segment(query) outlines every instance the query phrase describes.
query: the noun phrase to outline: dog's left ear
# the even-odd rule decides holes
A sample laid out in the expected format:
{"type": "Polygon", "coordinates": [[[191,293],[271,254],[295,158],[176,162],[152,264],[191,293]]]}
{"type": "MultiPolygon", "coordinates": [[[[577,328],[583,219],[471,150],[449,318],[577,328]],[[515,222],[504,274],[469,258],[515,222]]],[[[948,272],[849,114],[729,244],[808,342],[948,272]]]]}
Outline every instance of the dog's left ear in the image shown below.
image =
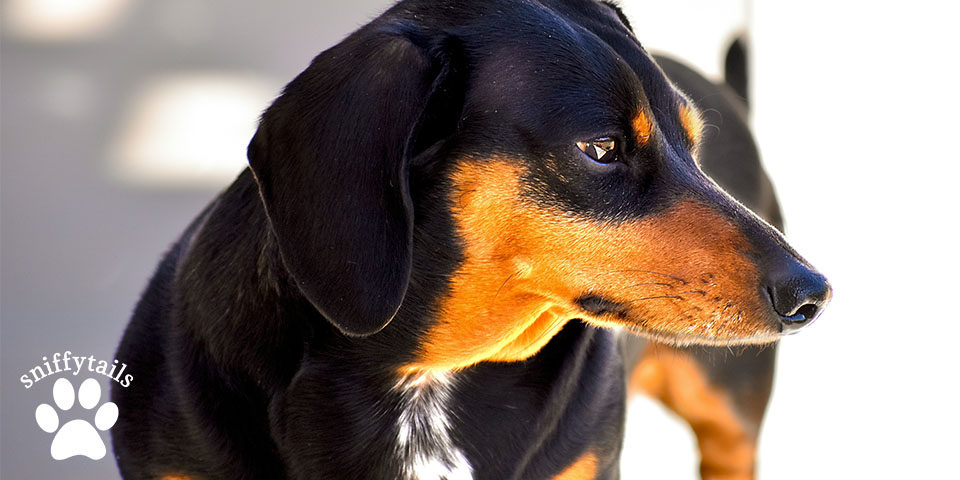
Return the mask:
{"type": "Polygon", "coordinates": [[[254,174],[285,265],[308,300],[343,333],[354,336],[369,335],[382,329],[392,320],[402,302],[408,286],[412,260],[413,207],[408,190],[408,158],[417,141],[418,127],[446,69],[442,58],[438,60],[423,43],[424,36],[408,27],[374,22],[318,56],[307,69],[292,81],[265,114],[248,150],[249,163],[254,174]]]}

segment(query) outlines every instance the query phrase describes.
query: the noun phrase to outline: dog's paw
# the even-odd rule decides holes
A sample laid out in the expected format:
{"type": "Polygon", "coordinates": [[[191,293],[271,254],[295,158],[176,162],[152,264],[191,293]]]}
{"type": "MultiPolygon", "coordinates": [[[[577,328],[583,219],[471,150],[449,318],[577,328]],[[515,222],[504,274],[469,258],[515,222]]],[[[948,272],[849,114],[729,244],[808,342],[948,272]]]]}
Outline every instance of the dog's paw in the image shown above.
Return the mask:
{"type": "MultiPolygon", "coordinates": [[[[95,429],[90,422],[80,419],[74,419],[60,427],[60,416],[53,407],[45,403],[38,406],[35,413],[38,426],[45,432],[56,433],[51,445],[51,455],[56,461],[80,455],[96,460],[103,458],[106,453],[105,444],[96,429],[107,431],[116,423],[118,416],[118,407],[112,402],[107,402],[99,406],[94,416],[95,429]]],[[[77,393],[69,380],[65,378],[58,378],[53,387],[53,397],[55,405],[62,411],[69,411],[77,400],[83,409],[90,410],[99,404],[101,397],[101,387],[95,379],[89,378],[82,382],[77,393]]]]}

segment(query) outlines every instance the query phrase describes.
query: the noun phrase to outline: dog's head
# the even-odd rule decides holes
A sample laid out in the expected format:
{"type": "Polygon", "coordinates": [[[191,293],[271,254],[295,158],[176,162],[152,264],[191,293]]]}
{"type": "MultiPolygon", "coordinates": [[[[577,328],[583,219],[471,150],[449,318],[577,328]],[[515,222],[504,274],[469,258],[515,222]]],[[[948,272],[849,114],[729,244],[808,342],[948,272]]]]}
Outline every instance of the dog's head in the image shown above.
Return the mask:
{"type": "Polygon", "coordinates": [[[814,319],[831,296],[827,281],[790,248],[779,233],[725,193],[699,169],[696,156],[703,126],[696,106],[676,90],[634,36],[620,12],[610,5],[589,1],[489,2],[403,2],[316,58],[265,113],[248,154],[285,266],[311,303],[346,335],[370,335],[382,329],[396,316],[416,318],[412,333],[421,339],[412,368],[457,368],[485,360],[520,360],[535,354],[569,319],[580,318],[593,325],[621,327],[668,342],[718,344],[767,342],[814,319]]]}

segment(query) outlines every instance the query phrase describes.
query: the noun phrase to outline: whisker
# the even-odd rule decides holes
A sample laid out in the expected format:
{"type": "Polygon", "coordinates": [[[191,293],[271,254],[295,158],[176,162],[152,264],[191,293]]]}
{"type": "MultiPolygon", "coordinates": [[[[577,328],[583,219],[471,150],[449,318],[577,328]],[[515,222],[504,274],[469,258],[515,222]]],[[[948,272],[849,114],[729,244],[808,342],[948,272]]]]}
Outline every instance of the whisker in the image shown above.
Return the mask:
{"type": "Polygon", "coordinates": [[[518,271],[511,274],[511,275],[507,277],[498,289],[495,295],[491,301],[496,300],[496,299],[501,291],[510,279],[512,278],[520,272],[518,271]]]}
{"type": "Polygon", "coordinates": [[[659,282],[643,282],[641,283],[637,283],[624,287],[626,289],[633,288],[638,286],[649,285],[671,286],[673,285],[669,283],[659,282]]]}
{"type": "Polygon", "coordinates": [[[641,301],[651,300],[658,299],[674,299],[683,300],[683,298],[679,296],[673,295],[663,295],[661,296],[657,296],[645,297],[637,299],[630,300],[622,303],[630,304],[641,301]]]}
{"type": "Polygon", "coordinates": [[[679,277],[672,275],[660,272],[648,270],[640,269],[625,269],[621,270],[615,270],[608,273],[645,273],[667,277],[678,281],[683,284],[687,284],[687,281],[679,277]]]}

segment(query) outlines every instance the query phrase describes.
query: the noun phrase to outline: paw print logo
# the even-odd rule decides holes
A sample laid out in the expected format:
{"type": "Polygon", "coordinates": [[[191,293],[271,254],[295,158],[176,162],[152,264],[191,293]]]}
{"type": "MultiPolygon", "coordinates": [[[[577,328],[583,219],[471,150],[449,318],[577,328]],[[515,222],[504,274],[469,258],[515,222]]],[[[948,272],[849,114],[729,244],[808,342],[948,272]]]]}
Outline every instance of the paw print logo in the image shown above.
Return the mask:
{"type": "MultiPolygon", "coordinates": [[[[38,406],[36,410],[36,420],[40,428],[47,433],[56,433],[51,445],[51,455],[56,461],[80,455],[96,460],[102,459],[106,453],[105,444],[94,426],[86,420],[74,419],[61,426],[59,413],[51,406],[45,403],[38,406]]],[[[55,405],[62,411],[70,410],[74,406],[75,400],[79,400],[80,406],[87,410],[92,410],[101,400],[101,387],[95,379],[90,378],[83,381],[75,395],[74,387],[68,379],[59,377],[53,386],[53,397],[55,405]]],[[[99,430],[106,431],[113,427],[118,418],[118,409],[115,403],[106,402],[97,409],[94,418],[94,423],[99,430]]]]}

